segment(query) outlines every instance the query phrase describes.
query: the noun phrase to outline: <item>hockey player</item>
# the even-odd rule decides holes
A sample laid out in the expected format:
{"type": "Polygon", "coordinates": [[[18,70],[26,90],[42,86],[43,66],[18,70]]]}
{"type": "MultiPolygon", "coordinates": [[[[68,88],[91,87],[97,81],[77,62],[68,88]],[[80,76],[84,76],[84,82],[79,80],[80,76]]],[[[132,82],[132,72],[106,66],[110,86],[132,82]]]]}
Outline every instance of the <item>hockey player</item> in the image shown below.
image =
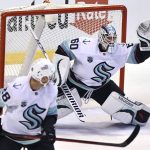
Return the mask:
{"type": "Polygon", "coordinates": [[[16,78],[15,80],[9,83],[7,87],[1,90],[1,97],[0,95],[1,107],[6,105],[6,111],[2,118],[2,129],[0,137],[0,150],[20,150],[22,146],[32,150],[54,150],[55,134],[55,130],[54,126],[57,120],[57,107],[56,100],[58,91],[57,87],[53,82],[55,71],[55,66],[48,60],[44,58],[40,58],[35,61],[32,65],[28,75],[16,78]],[[39,137],[38,135],[44,135],[39,137]]]}
{"type": "Polygon", "coordinates": [[[140,24],[137,30],[137,34],[140,42],[135,44],[131,43],[130,44],[122,43],[117,43],[117,34],[115,28],[110,24],[101,27],[97,38],[93,38],[81,37],[69,40],[63,41],[58,47],[56,54],[55,61],[58,61],[57,66],[60,78],[58,85],[61,86],[65,80],[61,80],[63,75],[59,66],[66,60],[66,66],[70,66],[70,60],[73,60],[73,64],[69,71],[65,71],[66,74],[64,76],[69,72],[69,74],[66,82],[70,88],[76,88],[81,98],[87,99],[91,98],[101,105],[102,110],[109,114],[114,118],[125,124],[140,125],[145,125],[149,118],[150,112],[150,108],[145,105],[141,103],[136,101],[134,102],[126,98],[125,99],[125,94],[110,78],[127,63],[139,64],[145,61],[150,55],[150,21],[147,21],[140,24]]]}

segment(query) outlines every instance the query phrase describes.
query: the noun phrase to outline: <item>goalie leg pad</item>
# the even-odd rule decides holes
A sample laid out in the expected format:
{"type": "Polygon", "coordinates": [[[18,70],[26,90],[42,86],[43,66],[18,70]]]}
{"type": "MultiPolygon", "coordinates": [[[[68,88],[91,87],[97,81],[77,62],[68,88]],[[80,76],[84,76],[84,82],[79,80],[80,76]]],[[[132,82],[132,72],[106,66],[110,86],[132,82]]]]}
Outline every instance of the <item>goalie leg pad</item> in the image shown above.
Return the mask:
{"type": "MultiPolygon", "coordinates": [[[[58,119],[62,118],[70,114],[74,111],[72,108],[72,107],[69,102],[67,98],[66,99],[65,95],[62,95],[58,97],[56,101],[57,101],[58,115],[58,119]]],[[[76,89],[74,88],[75,89],[71,89],[71,92],[79,106],[82,106],[82,102],[78,93],[76,89]]]]}
{"type": "Polygon", "coordinates": [[[119,94],[115,92],[112,92],[103,104],[102,107],[102,108],[106,113],[110,114],[113,118],[118,120],[122,122],[122,123],[136,125],[145,125],[149,118],[150,114],[150,108],[143,104],[139,102],[133,102],[119,94]]]}

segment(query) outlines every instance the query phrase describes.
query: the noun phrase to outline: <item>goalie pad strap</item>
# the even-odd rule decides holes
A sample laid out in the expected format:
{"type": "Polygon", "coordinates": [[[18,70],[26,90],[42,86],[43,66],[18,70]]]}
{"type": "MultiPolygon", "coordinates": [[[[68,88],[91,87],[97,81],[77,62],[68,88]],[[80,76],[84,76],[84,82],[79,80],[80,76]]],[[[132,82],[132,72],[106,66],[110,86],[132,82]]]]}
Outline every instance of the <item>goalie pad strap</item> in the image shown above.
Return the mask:
{"type": "Polygon", "coordinates": [[[122,122],[123,123],[127,124],[140,125],[145,125],[148,120],[150,113],[150,108],[149,108],[143,104],[139,102],[133,102],[119,94],[115,92],[112,92],[103,104],[102,107],[102,109],[113,117],[113,118],[118,120],[122,122]]]}

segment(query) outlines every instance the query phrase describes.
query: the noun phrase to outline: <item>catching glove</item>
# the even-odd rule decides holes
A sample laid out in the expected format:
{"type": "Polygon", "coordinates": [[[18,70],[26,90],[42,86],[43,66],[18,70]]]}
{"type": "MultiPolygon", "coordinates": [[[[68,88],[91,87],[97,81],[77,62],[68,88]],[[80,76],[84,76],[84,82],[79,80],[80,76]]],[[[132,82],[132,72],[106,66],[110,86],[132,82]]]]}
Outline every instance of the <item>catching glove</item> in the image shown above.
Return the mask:
{"type": "Polygon", "coordinates": [[[149,20],[142,22],[139,26],[137,30],[137,35],[140,41],[140,50],[143,51],[150,51],[150,20],[149,20]]]}

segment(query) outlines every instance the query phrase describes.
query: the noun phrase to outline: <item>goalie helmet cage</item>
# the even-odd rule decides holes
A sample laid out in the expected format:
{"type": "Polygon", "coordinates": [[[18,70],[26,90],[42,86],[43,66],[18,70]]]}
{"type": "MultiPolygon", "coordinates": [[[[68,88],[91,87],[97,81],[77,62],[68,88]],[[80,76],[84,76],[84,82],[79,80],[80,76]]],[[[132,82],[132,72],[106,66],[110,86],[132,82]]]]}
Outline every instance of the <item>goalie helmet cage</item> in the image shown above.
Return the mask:
{"type": "MultiPolygon", "coordinates": [[[[127,10],[125,6],[121,5],[102,5],[90,4],[80,5],[76,4],[74,5],[43,4],[36,6],[27,6],[19,8],[14,8],[9,10],[2,11],[0,15],[1,22],[0,23],[0,79],[0,87],[2,87],[14,78],[18,76],[21,73],[26,75],[32,61],[38,57],[44,57],[41,53],[26,23],[30,24],[31,28],[35,31],[42,44],[50,57],[51,58],[53,57],[53,53],[57,47],[63,40],[68,39],[76,38],[80,36],[96,36],[101,26],[104,24],[112,23],[115,27],[119,36],[119,42],[126,42],[126,34],[127,14],[127,10]],[[46,23],[44,23],[41,18],[46,15],[46,23]]],[[[124,89],[124,76],[125,70],[123,67],[120,71],[119,84],[122,89],[124,89]]]]}

